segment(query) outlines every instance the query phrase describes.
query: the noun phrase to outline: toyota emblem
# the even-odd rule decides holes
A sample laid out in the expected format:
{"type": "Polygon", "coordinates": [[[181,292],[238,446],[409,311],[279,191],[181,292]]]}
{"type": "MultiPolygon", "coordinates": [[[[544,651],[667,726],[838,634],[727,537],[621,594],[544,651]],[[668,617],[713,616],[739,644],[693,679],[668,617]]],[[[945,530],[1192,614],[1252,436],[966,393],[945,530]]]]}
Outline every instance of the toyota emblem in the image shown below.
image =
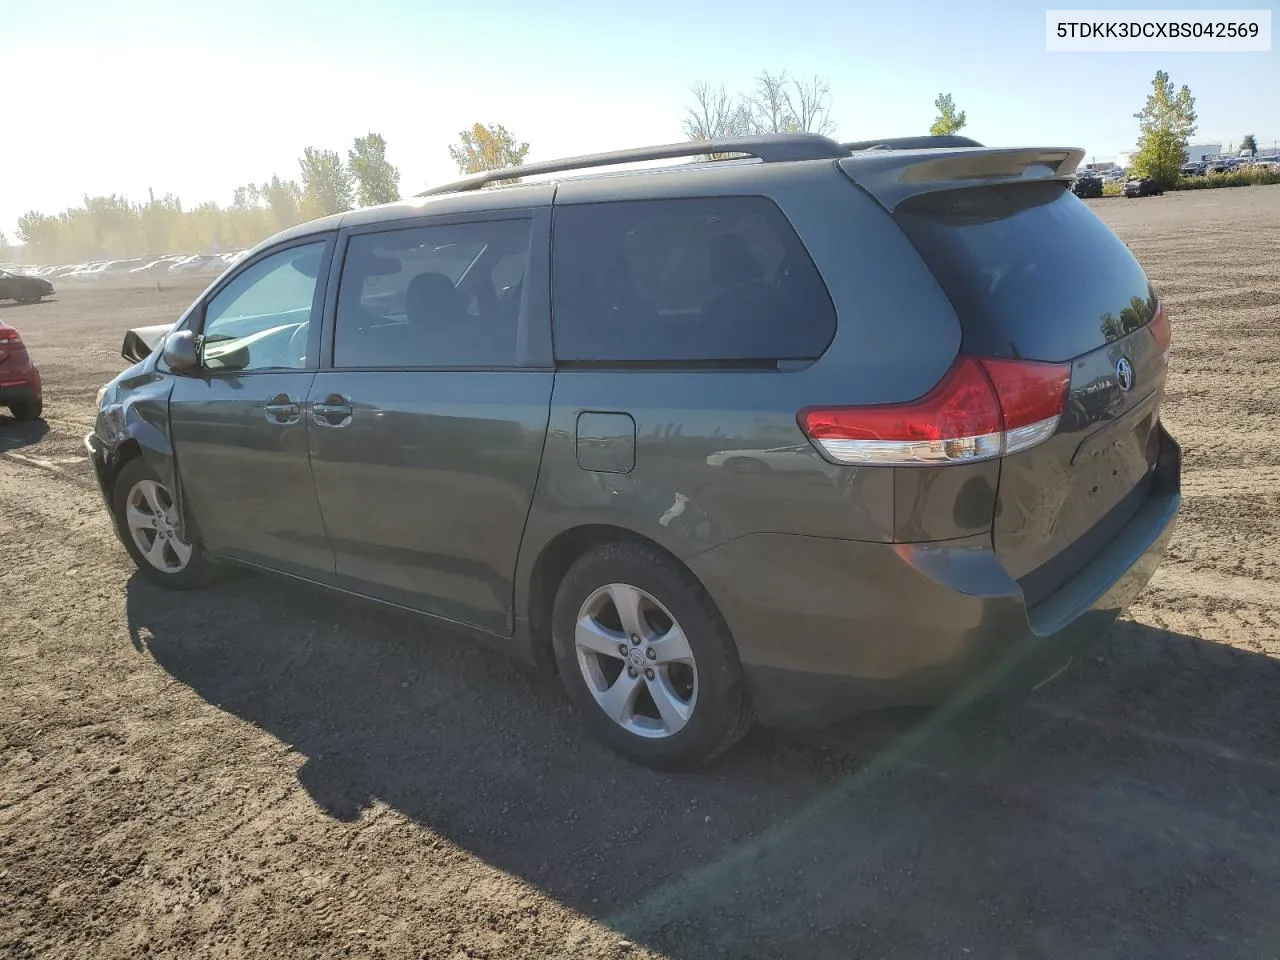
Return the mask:
{"type": "Polygon", "coordinates": [[[1133,388],[1135,376],[1134,370],[1130,361],[1126,357],[1121,357],[1116,363],[1115,369],[1118,383],[1122,391],[1128,392],[1133,388]]]}

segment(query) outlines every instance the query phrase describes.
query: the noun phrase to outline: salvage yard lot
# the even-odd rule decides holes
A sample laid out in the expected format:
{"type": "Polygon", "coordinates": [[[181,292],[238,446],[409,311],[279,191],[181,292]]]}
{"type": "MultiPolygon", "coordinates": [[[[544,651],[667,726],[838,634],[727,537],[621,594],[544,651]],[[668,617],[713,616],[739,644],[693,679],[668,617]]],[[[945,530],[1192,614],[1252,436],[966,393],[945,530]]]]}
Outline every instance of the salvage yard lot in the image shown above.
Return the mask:
{"type": "Polygon", "coordinates": [[[0,424],[0,957],[667,957],[683,960],[714,957],[1255,957],[1280,955],[1280,444],[1280,186],[1090,202],[1142,259],[1173,315],[1174,351],[1165,418],[1184,448],[1184,508],[1168,561],[1110,641],[1026,705],[986,722],[874,716],[804,737],[757,733],[707,772],[669,776],[634,767],[589,740],[552,679],[526,676],[497,655],[435,629],[260,577],[241,575],[195,595],[168,595],[142,582],[113,536],[81,447],[98,387],[120,369],[119,344],[127,327],[172,320],[203,286],[70,287],[45,304],[0,310],[23,333],[45,375],[47,425],[0,424]]]}

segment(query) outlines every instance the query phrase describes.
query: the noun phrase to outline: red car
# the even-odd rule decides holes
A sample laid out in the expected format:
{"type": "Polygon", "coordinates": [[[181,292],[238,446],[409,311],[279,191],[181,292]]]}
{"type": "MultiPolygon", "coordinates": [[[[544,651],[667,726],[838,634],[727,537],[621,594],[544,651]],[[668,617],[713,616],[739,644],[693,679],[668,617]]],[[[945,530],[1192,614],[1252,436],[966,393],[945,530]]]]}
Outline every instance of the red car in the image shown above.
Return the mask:
{"type": "Polygon", "coordinates": [[[0,406],[7,406],[13,417],[18,420],[28,420],[38,418],[42,411],[42,386],[39,372],[31,358],[17,330],[0,321],[0,406]]]}

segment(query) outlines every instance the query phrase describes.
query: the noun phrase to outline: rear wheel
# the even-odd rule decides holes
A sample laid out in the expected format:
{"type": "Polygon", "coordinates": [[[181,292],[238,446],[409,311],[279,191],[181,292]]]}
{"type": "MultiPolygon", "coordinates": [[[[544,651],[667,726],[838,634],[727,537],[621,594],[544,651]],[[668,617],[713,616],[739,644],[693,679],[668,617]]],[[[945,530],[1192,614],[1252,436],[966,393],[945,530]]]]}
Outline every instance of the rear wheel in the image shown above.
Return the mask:
{"type": "Polygon", "coordinates": [[[42,413],[42,399],[30,401],[9,403],[8,407],[13,419],[21,421],[27,421],[39,418],[42,413]]]}
{"type": "Polygon", "coordinates": [[[553,640],[561,681],[596,736],[636,762],[660,768],[691,767],[710,760],[733,746],[750,728],[752,716],[736,648],[725,623],[697,580],[675,561],[653,548],[633,543],[612,543],[595,548],[575,562],[559,587],[553,613],[553,640]]]}
{"type": "Polygon", "coordinates": [[[128,552],[141,572],[155,583],[171,589],[193,589],[204,585],[210,578],[209,564],[192,537],[184,537],[179,533],[176,503],[171,492],[141,458],[137,457],[123,465],[116,480],[113,495],[114,512],[121,538],[128,552]]]}

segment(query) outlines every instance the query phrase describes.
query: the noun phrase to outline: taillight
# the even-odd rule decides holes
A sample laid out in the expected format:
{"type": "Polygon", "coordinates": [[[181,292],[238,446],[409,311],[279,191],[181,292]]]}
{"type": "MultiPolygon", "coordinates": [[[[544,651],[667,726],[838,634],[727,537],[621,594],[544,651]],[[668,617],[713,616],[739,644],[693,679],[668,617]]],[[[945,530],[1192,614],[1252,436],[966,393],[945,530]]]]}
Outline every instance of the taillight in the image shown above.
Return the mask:
{"type": "Polygon", "coordinates": [[[1042,442],[1054,433],[1065,405],[1071,370],[1070,365],[961,356],[936,387],[919,400],[893,405],[808,408],[798,414],[799,425],[830,459],[840,463],[862,465],[923,465],[982,461],[1023,450],[1042,442]]]}
{"type": "Polygon", "coordinates": [[[22,341],[18,333],[16,332],[4,333],[0,332],[0,346],[16,346],[21,345],[22,341]]]}
{"type": "Polygon", "coordinates": [[[1162,303],[1157,306],[1156,311],[1149,323],[1148,327],[1160,350],[1166,363],[1168,362],[1172,334],[1169,316],[1162,303]]]}

